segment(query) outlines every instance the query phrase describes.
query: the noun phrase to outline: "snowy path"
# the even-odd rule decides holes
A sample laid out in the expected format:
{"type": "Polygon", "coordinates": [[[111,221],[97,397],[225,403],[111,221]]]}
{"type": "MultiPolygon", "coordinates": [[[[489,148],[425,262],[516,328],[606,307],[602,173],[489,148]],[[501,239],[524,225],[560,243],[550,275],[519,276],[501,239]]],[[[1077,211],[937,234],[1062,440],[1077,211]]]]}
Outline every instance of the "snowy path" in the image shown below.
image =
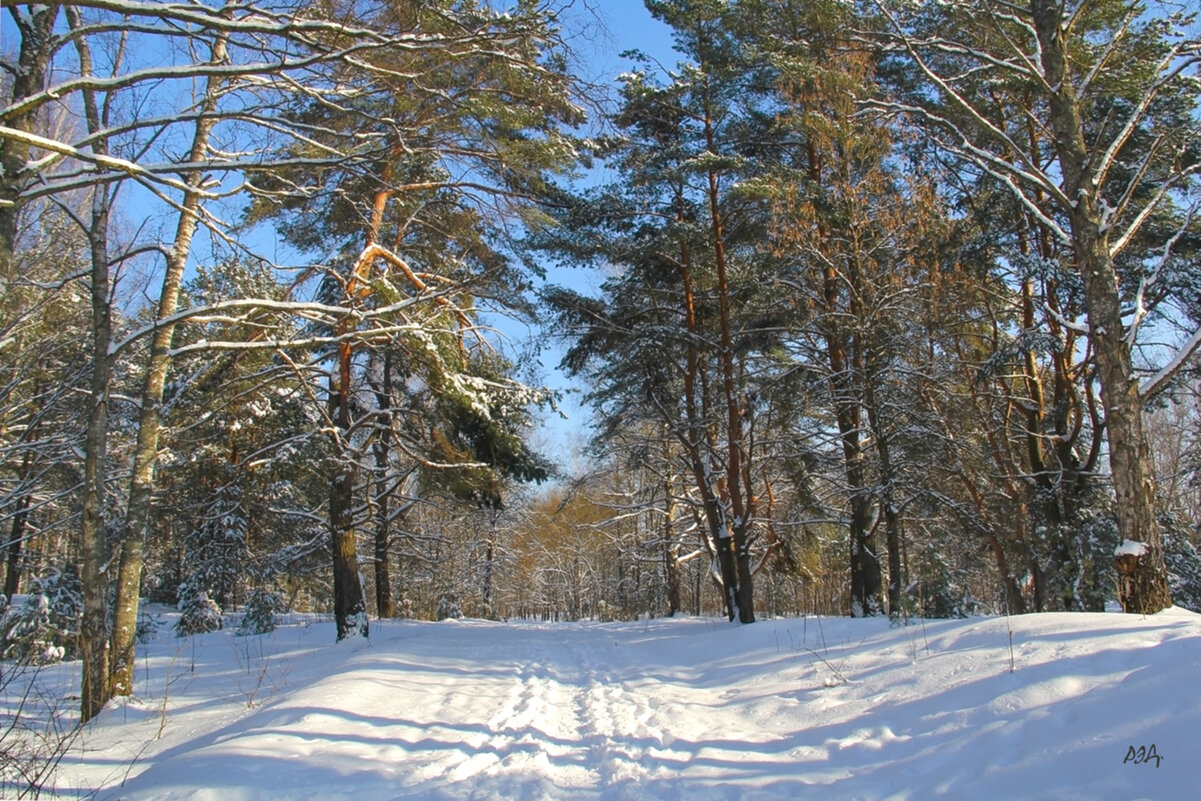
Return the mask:
{"type": "Polygon", "coordinates": [[[701,620],[608,624],[393,623],[376,625],[370,644],[333,646],[328,625],[281,630],[264,642],[211,634],[184,666],[178,653],[146,658],[147,692],[142,703],[108,710],[88,735],[85,752],[65,766],[57,789],[67,798],[100,788],[99,798],[204,800],[379,799],[570,801],[988,798],[1117,799],[1187,797],[1193,787],[1201,718],[1201,615],[1174,610],[1145,620],[1118,615],[1042,615],[1013,619],[1015,672],[1010,673],[1007,621],[981,618],[890,629],[885,621],[782,620],[741,627],[701,620]],[[1154,743],[1164,757],[1159,766],[1124,763],[1127,747],[1154,743]],[[121,787],[116,767],[136,749],[146,748],[121,787]],[[170,668],[176,678],[164,700],[150,698],[158,673],[160,694],[170,668]]]}

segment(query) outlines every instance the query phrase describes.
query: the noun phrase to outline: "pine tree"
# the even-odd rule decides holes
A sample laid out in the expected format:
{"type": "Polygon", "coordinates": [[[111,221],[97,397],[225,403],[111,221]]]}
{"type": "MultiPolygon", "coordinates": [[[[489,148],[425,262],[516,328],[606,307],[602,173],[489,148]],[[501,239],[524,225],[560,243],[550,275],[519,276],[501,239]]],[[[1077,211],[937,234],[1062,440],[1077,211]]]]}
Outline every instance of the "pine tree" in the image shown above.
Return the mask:
{"type": "Polygon", "coordinates": [[[546,193],[545,174],[571,167],[578,156],[560,126],[578,121],[553,14],[534,3],[521,3],[512,13],[498,13],[475,2],[401,3],[377,10],[374,23],[428,38],[426,46],[378,50],[362,58],[387,68],[389,76],[360,81],[354,98],[312,102],[302,113],[333,142],[361,143],[370,168],[354,175],[325,169],[316,176],[281,171],[265,186],[253,219],[275,218],[295,245],[339,254],[322,278],[322,299],[388,316],[363,326],[346,316],[325,332],[337,342],[326,357],[329,426],[336,454],[330,466],[330,528],[338,638],[367,634],[365,597],[358,573],[355,531],[364,522],[356,504],[364,479],[358,467],[369,445],[359,434],[361,424],[373,416],[387,425],[401,411],[390,406],[373,414],[364,376],[368,359],[358,342],[392,350],[390,379],[395,387],[419,383],[429,390],[450,428],[426,435],[416,460],[464,482],[464,492],[490,494],[471,473],[493,462],[529,479],[546,473],[514,439],[526,406],[542,397],[500,371],[478,322],[477,298],[520,311],[526,281],[513,261],[507,227],[537,222],[534,202],[546,193]],[[300,183],[322,187],[309,196],[276,191],[300,183]]]}
{"type": "Polygon", "coordinates": [[[1,658],[42,665],[78,657],[78,636],[82,612],[82,585],[74,570],[53,568],[45,575],[36,577],[30,582],[29,591],[23,603],[6,606],[0,620],[0,654],[1,658]]]}
{"type": "Polygon", "coordinates": [[[713,3],[652,3],[647,6],[676,30],[678,48],[691,59],[662,83],[647,69],[623,75],[622,106],[613,118],[621,130],[601,154],[623,174],[620,182],[570,202],[561,222],[567,233],[545,245],[572,261],[605,261],[621,268],[599,300],[564,291],[552,291],[547,299],[558,311],[560,328],[573,342],[563,365],[594,382],[593,400],[605,423],[600,439],[611,439],[618,429],[655,431],[664,427],[679,448],[704,524],[701,542],[711,556],[729,617],[754,622],[755,541],[760,535],[759,488],[764,454],[754,435],[767,406],[762,387],[770,382],[773,319],[767,279],[775,259],[764,246],[767,217],[761,197],[743,189],[760,168],[747,151],[770,150],[771,130],[756,104],[763,101],[747,50],[726,27],[731,10],[713,3]]]}
{"type": "Polygon", "coordinates": [[[1144,555],[1126,564],[1119,594],[1129,612],[1152,613],[1170,603],[1150,485],[1147,443],[1143,427],[1143,404],[1173,376],[1201,339],[1191,334],[1158,374],[1141,383],[1133,353],[1145,320],[1149,288],[1160,280],[1180,234],[1188,230],[1196,204],[1195,136],[1180,109],[1195,109],[1197,100],[1187,71],[1201,59],[1201,47],[1188,34],[1191,17],[1168,4],[1152,3],[1146,13],[1125,3],[1080,4],[1077,8],[1040,0],[1021,10],[989,2],[945,3],[899,14],[884,2],[876,3],[884,18],[887,40],[901,62],[914,68],[919,87],[891,110],[915,116],[943,149],[998,181],[1068,250],[1067,267],[1082,284],[1088,340],[1095,354],[1120,531],[1144,555]],[[990,96],[970,93],[984,73],[1025,93],[1019,116],[1007,117],[990,96]],[[1045,141],[1034,153],[1020,141],[1033,127],[1045,141]],[[1123,265],[1133,258],[1142,276],[1122,281],[1123,265]],[[1177,220],[1159,229],[1152,221],[1177,220]]]}

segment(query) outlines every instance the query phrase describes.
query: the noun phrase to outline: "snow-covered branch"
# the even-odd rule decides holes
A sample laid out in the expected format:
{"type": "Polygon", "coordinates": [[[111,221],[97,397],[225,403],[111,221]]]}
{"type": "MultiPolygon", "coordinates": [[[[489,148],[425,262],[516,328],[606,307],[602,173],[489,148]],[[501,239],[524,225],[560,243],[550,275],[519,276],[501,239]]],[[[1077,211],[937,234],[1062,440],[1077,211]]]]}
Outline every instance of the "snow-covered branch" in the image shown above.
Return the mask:
{"type": "Polygon", "coordinates": [[[1118,163],[1118,155],[1145,120],[1148,110],[1166,87],[1171,85],[1188,70],[1201,62],[1201,42],[1177,43],[1151,70],[1150,74],[1156,76],[1154,81],[1144,88],[1138,102],[1130,112],[1125,126],[1112,140],[1102,156],[1092,166],[1094,175],[1093,184],[1098,187],[1104,186],[1110,172],[1118,163]]]}
{"type": "Polygon", "coordinates": [[[1201,328],[1198,328],[1176,351],[1172,358],[1158,371],[1141,382],[1138,389],[1139,395],[1144,401],[1152,399],[1162,391],[1193,357],[1201,346],[1201,328]]]}
{"type": "Polygon", "coordinates": [[[240,324],[252,323],[248,317],[227,317],[226,312],[245,310],[248,314],[256,312],[269,312],[293,315],[306,320],[332,326],[342,320],[350,319],[361,321],[384,319],[398,315],[409,309],[418,300],[410,298],[396,303],[371,309],[300,301],[282,301],[260,298],[235,299],[182,310],[169,317],[138,328],[123,339],[113,344],[109,352],[115,354],[125,350],[135,342],[163,327],[189,321],[204,322],[216,321],[240,324]]]}

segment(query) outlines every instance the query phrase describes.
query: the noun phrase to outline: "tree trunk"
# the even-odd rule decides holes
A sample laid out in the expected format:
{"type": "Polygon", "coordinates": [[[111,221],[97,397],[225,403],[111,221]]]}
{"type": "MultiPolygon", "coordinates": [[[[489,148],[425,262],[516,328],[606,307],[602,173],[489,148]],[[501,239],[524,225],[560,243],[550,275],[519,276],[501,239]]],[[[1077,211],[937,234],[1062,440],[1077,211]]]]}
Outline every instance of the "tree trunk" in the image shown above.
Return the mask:
{"type": "Polygon", "coordinates": [[[7,547],[6,570],[4,593],[6,599],[10,604],[12,599],[19,591],[22,570],[21,565],[23,546],[29,511],[32,499],[32,493],[28,492],[20,498],[13,519],[10,538],[7,547]]]}
{"type": "MultiPolygon", "coordinates": [[[[14,100],[22,100],[42,91],[46,83],[46,74],[54,47],[54,29],[59,11],[59,4],[50,3],[42,5],[29,4],[27,14],[16,10],[11,16],[20,34],[20,44],[17,56],[17,70],[13,73],[10,96],[14,100]]],[[[16,244],[20,206],[18,199],[25,183],[37,178],[24,172],[31,150],[30,144],[0,137],[0,293],[4,292],[13,277],[12,260],[16,244]]],[[[39,106],[21,113],[6,117],[3,124],[24,133],[33,133],[39,106]]]]}
{"type": "Polygon", "coordinates": [[[990,534],[988,538],[988,544],[993,553],[1006,595],[1007,607],[1006,611],[1011,614],[1024,614],[1026,610],[1026,604],[1016,580],[1010,567],[1002,545],[996,537],[990,534]]]}
{"type": "Polygon", "coordinates": [[[667,617],[673,617],[682,611],[681,590],[682,579],[678,553],[678,545],[670,543],[664,547],[664,565],[667,601],[668,608],[667,617]]]}
{"type": "MultiPolygon", "coordinates": [[[[13,596],[18,593],[22,571],[21,560],[26,529],[33,495],[32,488],[26,488],[17,503],[13,517],[7,549],[6,570],[4,593],[6,600],[11,603],[13,596]]],[[[33,463],[33,452],[28,450],[23,458],[17,486],[25,487],[33,463]]]]}
{"type": "Polygon", "coordinates": [[[1119,598],[1125,611],[1140,614],[1153,614],[1172,604],[1163,556],[1161,539],[1156,520],[1148,447],[1143,425],[1142,403],[1130,364],[1130,354],[1121,336],[1120,312],[1117,306],[1116,281],[1112,292],[1097,289],[1094,284],[1103,283],[1098,276],[1085,281],[1086,293],[1091,299],[1089,317],[1101,380],[1103,406],[1105,410],[1111,472],[1114,484],[1119,533],[1124,539],[1143,544],[1146,550],[1129,571],[1120,571],[1119,598]],[[1109,306],[1112,300],[1112,314],[1094,316],[1092,308],[1109,306]]]}
{"type": "Polygon", "coordinates": [[[736,554],[737,596],[739,622],[745,624],[752,623],[756,620],[754,612],[753,572],[749,547],[748,526],[738,526],[733,541],[736,554]]]}
{"type": "Polygon", "coordinates": [[[872,616],[880,612],[882,583],[881,570],[871,527],[871,501],[866,488],[864,459],[857,422],[851,422],[845,411],[840,411],[837,416],[844,454],[844,469],[850,495],[849,501],[851,514],[850,532],[851,615],[855,617],[872,616]]]}
{"type": "Polygon", "coordinates": [[[1096,353],[1109,450],[1110,467],[1115,491],[1119,533],[1125,540],[1141,543],[1146,550],[1130,564],[1120,565],[1119,599],[1127,613],[1150,614],[1172,605],[1156,517],[1147,441],[1143,426],[1142,403],[1123,326],[1118,281],[1102,219],[1100,193],[1085,140],[1083,118],[1071,79],[1060,4],[1046,0],[1032,0],[1031,4],[1047,84],[1051,87],[1049,109],[1055,136],[1055,150],[1062,173],[1064,194],[1072,203],[1069,213],[1076,266],[1083,281],[1090,338],[1096,353]]]}
{"type": "Polygon", "coordinates": [[[887,590],[888,614],[894,620],[899,619],[902,611],[901,591],[904,580],[901,556],[901,514],[895,497],[897,476],[893,467],[891,442],[887,425],[882,418],[881,405],[878,401],[875,382],[878,372],[873,365],[864,375],[864,390],[866,411],[879,463],[879,498],[885,525],[885,537],[889,579],[887,590]]]}
{"type": "Polygon", "coordinates": [[[716,537],[718,568],[722,586],[724,604],[728,620],[741,619],[737,561],[735,540],[726,531],[716,537]]]}
{"type": "Polygon", "coordinates": [[[1043,568],[1037,554],[1030,548],[1031,553],[1028,563],[1031,578],[1030,582],[1033,592],[1033,608],[1035,612],[1040,613],[1047,611],[1046,606],[1046,580],[1043,568]]]}
{"type": "Polygon", "coordinates": [[[331,484],[330,509],[331,550],[333,565],[334,611],[338,641],[355,636],[368,637],[369,631],[364,591],[358,568],[353,508],[355,477],[353,461],[347,458],[348,440],[351,424],[349,407],[350,401],[350,372],[351,350],[349,344],[339,344],[337,373],[330,375],[330,395],[331,417],[336,423],[335,458],[339,459],[331,484]]]}
{"type": "Polygon", "coordinates": [[[902,586],[905,578],[902,571],[901,560],[901,551],[902,529],[901,517],[890,494],[886,494],[882,501],[885,526],[885,536],[889,573],[889,581],[887,589],[888,613],[893,620],[900,618],[902,611],[902,586]]]}
{"type": "MultiPolygon", "coordinates": [[[[698,379],[702,377],[700,353],[695,343],[699,338],[699,323],[696,308],[689,247],[685,241],[681,246],[679,265],[688,330],[690,334],[683,380],[686,425],[681,440],[692,475],[694,485],[701,497],[703,514],[708,533],[705,543],[717,565],[717,579],[721,586],[724,607],[730,620],[735,619],[738,600],[736,595],[737,575],[732,541],[726,523],[726,517],[712,480],[713,473],[707,460],[705,448],[712,448],[712,443],[707,442],[710,433],[705,424],[707,416],[704,411],[703,389],[697,387],[698,379]]],[[[682,192],[677,194],[679,220],[685,219],[682,192]]],[[[696,598],[699,605],[699,587],[696,598]]]]}
{"type": "MultiPolygon", "coordinates": [[[[114,604],[111,651],[113,695],[132,695],[138,610],[146,540],[150,519],[161,425],[161,409],[175,327],[174,323],[164,323],[154,332],[141,400],[138,428],[114,604]]],[[[182,200],[173,246],[167,258],[157,311],[157,320],[163,321],[175,314],[192,240],[198,226],[201,198],[198,191],[186,191],[182,200]]],[[[210,76],[200,108],[202,115],[196,124],[189,160],[195,163],[206,158],[214,119],[204,116],[217,108],[216,91],[223,81],[210,76]]],[[[226,60],[226,38],[218,35],[212,48],[210,64],[219,64],[226,60]]],[[[184,180],[192,190],[197,190],[204,179],[203,173],[194,172],[184,180]]]]}
{"type": "Polygon", "coordinates": [[[396,607],[392,591],[389,553],[391,544],[389,515],[390,507],[388,494],[385,493],[377,499],[373,554],[377,615],[380,619],[396,617],[396,607]]]}
{"type": "Polygon", "coordinates": [[[109,210],[107,187],[95,187],[89,237],[91,241],[92,365],[89,391],[88,416],[84,446],[84,471],[81,537],[83,598],[80,643],[82,666],[81,695],[81,721],[85,722],[97,715],[111,697],[108,650],[108,618],[109,555],[103,512],[105,495],[108,424],[108,398],[111,370],[111,359],[108,352],[111,338],[111,312],[107,230],[109,210]]]}
{"type": "MultiPolygon", "coordinates": [[[[86,722],[98,714],[110,698],[112,690],[108,649],[108,598],[110,557],[104,521],[108,431],[108,405],[113,357],[109,353],[112,335],[112,306],[108,236],[112,196],[106,183],[92,187],[91,211],[87,235],[90,259],[90,288],[92,323],[92,359],[84,450],[84,468],[81,537],[83,599],[79,641],[81,656],[81,722],[86,722]]],[[[85,90],[83,94],[85,116],[89,133],[98,134],[106,127],[95,91],[85,90]]],[[[93,77],[91,53],[86,39],[80,36],[76,41],[81,76],[93,77]]],[[[91,146],[94,153],[108,156],[107,139],[99,134],[91,146]]],[[[83,25],[78,9],[68,6],[67,17],[73,30],[83,25]]]]}
{"type": "Polygon", "coordinates": [[[673,617],[681,611],[681,571],[678,557],[679,545],[674,541],[673,520],[675,513],[675,499],[671,472],[670,449],[665,446],[664,463],[665,476],[664,483],[665,499],[663,533],[663,555],[667,602],[667,617],[673,617]]]}
{"type": "Polygon", "coordinates": [[[392,383],[392,359],[390,353],[385,352],[384,357],[382,385],[377,388],[373,387],[377,400],[380,418],[377,423],[373,450],[376,472],[376,485],[380,488],[375,498],[374,541],[373,555],[377,616],[382,619],[396,617],[396,606],[392,591],[392,580],[388,556],[391,544],[391,494],[389,468],[390,464],[392,429],[391,401],[392,383]]]}
{"type": "MultiPolygon", "coordinates": [[[[821,309],[823,316],[819,323],[820,332],[825,342],[830,374],[829,380],[844,459],[844,474],[847,480],[851,518],[849,530],[851,594],[850,614],[854,617],[872,616],[880,612],[882,579],[878,555],[870,527],[871,501],[866,485],[866,467],[861,435],[863,411],[855,381],[864,374],[862,344],[858,337],[847,332],[840,320],[848,314],[854,319],[860,319],[860,306],[852,291],[845,310],[839,304],[844,277],[832,266],[832,252],[821,274],[821,309]]],[[[806,146],[807,168],[811,182],[818,186],[823,184],[823,159],[816,145],[810,141],[806,146]]],[[[834,250],[828,242],[829,235],[824,222],[819,222],[817,228],[823,250],[834,250]]]]}
{"type": "MultiPolygon", "coordinates": [[[[861,430],[862,414],[861,407],[855,399],[845,348],[837,331],[829,331],[824,335],[831,371],[830,383],[836,410],[835,415],[844,457],[844,471],[849,495],[850,517],[850,532],[851,616],[873,616],[881,610],[882,575],[870,522],[871,514],[871,501],[866,485],[866,469],[861,430]]],[[[827,312],[835,314],[830,285],[835,279],[829,274],[826,278],[827,312]]]]}
{"type": "MultiPolygon", "coordinates": [[[[720,201],[718,173],[712,169],[708,173],[708,193],[714,261],[716,269],[719,312],[721,380],[726,410],[726,457],[725,486],[730,514],[722,513],[722,536],[726,540],[719,542],[719,557],[730,619],[738,618],[741,623],[754,623],[753,596],[747,534],[753,514],[753,497],[748,486],[744,497],[743,459],[750,459],[744,448],[744,430],[742,410],[735,381],[735,358],[732,337],[730,289],[725,246],[724,218],[720,201]]],[[[706,107],[706,139],[708,152],[717,156],[712,120],[706,107]]]]}
{"type": "Polygon", "coordinates": [[[481,584],[481,598],[486,616],[490,619],[495,619],[493,604],[493,585],[496,533],[496,519],[494,515],[489,537],[485,540],[485,558],[483,574],[481,584]]]}
{"type": "Polygon", "coordinates": [[[331,484],[331,549],[333,560],[334,596],[334,609],[338,641],[355,636],[367,637],[369,633],[365,599],[358,569],[355,531],[353,527],[352,508],[354,477],[349,467],[344,466],[344,472],[336,477],[331,484]]]}

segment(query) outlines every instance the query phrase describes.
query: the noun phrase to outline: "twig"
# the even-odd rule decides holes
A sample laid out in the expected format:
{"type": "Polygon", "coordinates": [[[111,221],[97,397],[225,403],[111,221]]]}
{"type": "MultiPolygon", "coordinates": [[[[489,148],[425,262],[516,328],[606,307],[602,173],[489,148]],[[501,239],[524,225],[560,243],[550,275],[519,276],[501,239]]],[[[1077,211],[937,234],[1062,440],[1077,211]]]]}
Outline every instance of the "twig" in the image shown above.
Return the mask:
{"type": "Polygon", "coordinates": [[[819,660],[831,670],[839,681],[844,684],[849,684],[850,682],[844,674],[836,667],[824,657],[811,648],[804,649],[819,660]]]}

